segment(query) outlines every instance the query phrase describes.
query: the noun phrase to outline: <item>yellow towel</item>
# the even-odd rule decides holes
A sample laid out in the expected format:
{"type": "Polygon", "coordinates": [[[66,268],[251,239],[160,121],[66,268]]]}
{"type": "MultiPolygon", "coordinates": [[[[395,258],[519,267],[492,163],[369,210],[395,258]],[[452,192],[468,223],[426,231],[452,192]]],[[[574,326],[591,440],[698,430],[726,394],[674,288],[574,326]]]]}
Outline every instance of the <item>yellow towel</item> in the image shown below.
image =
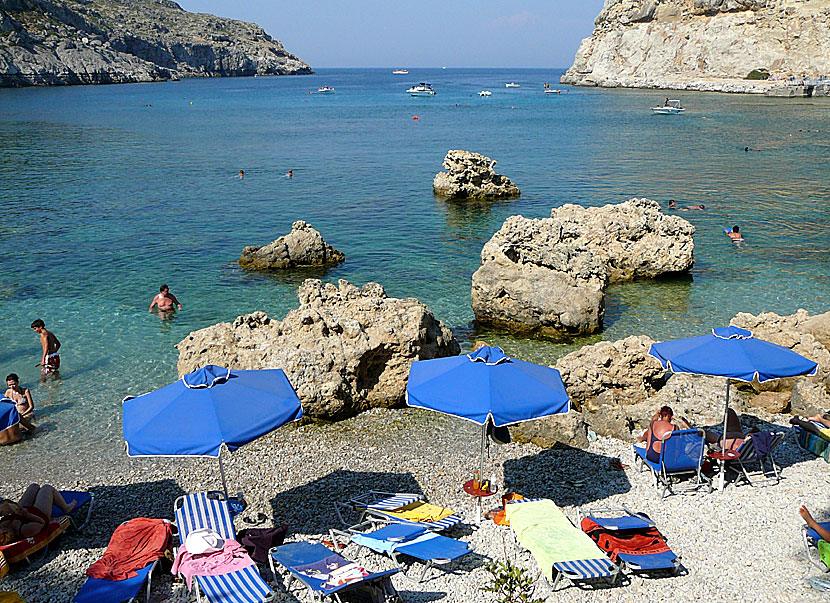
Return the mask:
{"type": "Polygon", "coordinates": [[[386,512],[390,515],[413,522],[426,523],[439,521],[453,515],[453,511],[421,501],[417,501],[393,511],[386,512]]]}

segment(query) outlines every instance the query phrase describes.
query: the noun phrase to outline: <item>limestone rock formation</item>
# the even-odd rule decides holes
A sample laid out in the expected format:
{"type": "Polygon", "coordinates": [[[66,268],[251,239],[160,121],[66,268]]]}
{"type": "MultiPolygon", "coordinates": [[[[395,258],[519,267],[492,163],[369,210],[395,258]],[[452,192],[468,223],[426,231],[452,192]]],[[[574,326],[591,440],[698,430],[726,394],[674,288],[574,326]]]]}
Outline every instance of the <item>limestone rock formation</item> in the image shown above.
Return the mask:
{"type": "Polygon", "coordinates": [[[530,219],[519,216],[511,216],[481,250],[481,266],[472,277],[472,305],[477,321],[518,332],[535,332],[549,336],[566,336],[594,332],[601,329],[604,313],[604,295],[608,282],[626,280],[688,270],[693,264],[693,225],[679,217],[662,214],[658,202],[635,198],[621,204],[590,208],[569,204],[552,210],[550,219],[530,219]]]}
{"type": "Polygon", "coordinates": [[[507,177],[496,173],[493,168],[497,162],[481,154],[460,150],[449,150],[442,165],[447,172],[439,172],[435,177],[433,183],[434,192],[448,198],[473,198],[486,199],[511,198],[520,196],[520,189],[507,177]]]}
{"type": "Polygon", "coordinates": [[[574,408],[589,412],[595,412],[602,406],[611,403],[618,405],[631,405],[639,403],[654,395],[664,384],[664,371],[659,362],[647,354],[654,340],[646,336],[632,336],[625,339],[616,341],[604,341],[578,349],[559,359],[554,366],[559,370],[574,408]]]}
{"type": "Polygon", "coordinates": [[[825,0],[606,0],[603,9],[596,20],[593,34],[581,43],[572,66],[562,78],[563,83],[591,86],[688,89],[762,93],[781,82],[744,79],[754,70],[767,70],[775,75],[826,74],[830,65],[830,4],[825,0]]]}
{"type": "Polygon", "coordinates": [[[307,266],[323,266],[336,265],[345,259],[345,255],[324,241],[322,235],[307,222],[301,220],[293,223],[291,232],[264,246],[248,246],[243,249],[239,262],[243,268],[263,270],[274,269],[284,269],[307,266]]]}
{"type": "Polygon", "coordinates": [[[144,82],[189,77],[304,74],[311,73],[311,69],[255,24],[184,11],[176,2],[165,0],[0,0],[0,86],[14,86],[144,82]]]}
{"type": "Polygon", "coordinates": [[[589,444],[587,433],[587,425],[580,412],[571,410],[571,412],[520,423],[510,427],[511,437],[519,442],[530,442],[544,448],[553,447],[557,442],[576,448],[587,449],[589,444]]]}
{"type": "Polygon", "coordinates": [[[337,286],[309,278],[298,290],[300,306],[290,311],[282,321],[271,319],[261,312],[239,317],[232,323],[221,323],[193,332],[177,345],[179,352],[178,369],[180,376],[208,363],[239,369],[282,368],[298,393],[307,416],[326,419],[340,419],[373,407],[394,405],[403,401],[411,361],[460,354],[460,348],[451,331],[435,318],[426,305],[413,298],[403,299],[389,298],[379,283],[369,283],[359,288],[342,279],[337,286]]]}

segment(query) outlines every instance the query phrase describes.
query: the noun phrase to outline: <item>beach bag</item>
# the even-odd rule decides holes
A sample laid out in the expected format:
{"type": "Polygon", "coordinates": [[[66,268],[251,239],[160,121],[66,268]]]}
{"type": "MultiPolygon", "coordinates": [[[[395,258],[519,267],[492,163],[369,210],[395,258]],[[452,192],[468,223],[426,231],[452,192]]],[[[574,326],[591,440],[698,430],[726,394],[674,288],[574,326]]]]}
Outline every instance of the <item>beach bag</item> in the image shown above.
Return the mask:
{"type": "Polygon", "coordinates": [[[250,528],[241,530],[238,534],[240,544],[244,547],[254,561],[261,563],[268,563],[268,553],[271,548],[279,546],[283,544],[287,531],[287,525],[281,525],[281,526],[269,528],[250,528]]]}

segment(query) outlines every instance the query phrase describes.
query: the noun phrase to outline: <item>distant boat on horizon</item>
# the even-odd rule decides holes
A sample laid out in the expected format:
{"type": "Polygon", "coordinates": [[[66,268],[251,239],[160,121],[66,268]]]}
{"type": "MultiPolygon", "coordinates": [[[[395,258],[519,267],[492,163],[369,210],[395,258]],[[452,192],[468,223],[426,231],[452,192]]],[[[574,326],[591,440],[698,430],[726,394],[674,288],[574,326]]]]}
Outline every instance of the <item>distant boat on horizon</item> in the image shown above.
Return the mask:
{"type": "Polygon", "coordinates": [[[323,94],[331,94],[335,92],[334,88],[327,85],[326,86],[319,88],[318,89],[318,93],[323,94]]]}
{"type": "Polygon", "coordinates": [[[394,74],[407,74],[409,73],[407,69],[395,69],[391,72],[394,74]]]}
{"type": "Polygon", "coordinates": [[[509,82],[511,83],[506,83],[505,86],[507,88],[517,88],[521,85],[514,82],[509,82]]]}
{"type": "Polygon", "coordinates": [[[483,90],[479,92],[479,96],[482,97],[487,97],[492,96],[492,92],[488,90],[483,90]]]}
{"type": "Polygon", "coordinates": [[[653,114],[674,115],[682,114],[685,110],[682,106],[680,100],[670,100],[668,98],[663,106],[654,107],[650,108],[653,114]]]}

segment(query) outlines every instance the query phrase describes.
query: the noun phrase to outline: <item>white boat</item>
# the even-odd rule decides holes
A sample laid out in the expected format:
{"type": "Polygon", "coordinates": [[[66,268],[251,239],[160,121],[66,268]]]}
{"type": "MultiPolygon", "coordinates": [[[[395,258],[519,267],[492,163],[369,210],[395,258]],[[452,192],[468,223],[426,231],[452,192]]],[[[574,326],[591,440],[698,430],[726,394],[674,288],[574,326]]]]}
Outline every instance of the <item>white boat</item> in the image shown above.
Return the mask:
{"type": "Polygon", "coordinates": [[[395,69],[391,72],[394,74],[407,74],[409,73],[407,69],[395,69]]]}
{"type": "Polygon", "coordinates": [[[483,90],[479,92],[479,96],[482,97],[487,97],[492,96],[492,92],[488,90],[483,90]]]}
{"type": "Polygon", "coordinates": [[[505,86],[507,88],[517,88],[521,85],[514,82],[509,82],[511,83],[506,83],[505,86]]]}
{"type": "Polygon", "coordinates": [[[326,86],[319,88],[318,89],[318,93],[323,94],[330,94],[335,92],[335,89],[326,85],[326,86]]]}
{"type": "Polygon", "coordinates": [[[663,106],[653,107],[651,109],[653,114],[657,114],[672,115],[681,114],[686,110],[681,105],[680,100],[671,100],[667,99],[663,106]]]}
{"type": "Polygon", "coordinates": [[[417,85],[410,87],[406,92],[413,96],[432,96],[436,94],[435,90],[431,86],[429,83],[422,82],[417,85]]]}
{"type": "Polygon", "coordinates": [[[547,88],[549,89],[545,89],[544,92],[546,94],[557,94],[557,95],[562,93],[562,90],[558,89],[553,89],[547,88]]]}

